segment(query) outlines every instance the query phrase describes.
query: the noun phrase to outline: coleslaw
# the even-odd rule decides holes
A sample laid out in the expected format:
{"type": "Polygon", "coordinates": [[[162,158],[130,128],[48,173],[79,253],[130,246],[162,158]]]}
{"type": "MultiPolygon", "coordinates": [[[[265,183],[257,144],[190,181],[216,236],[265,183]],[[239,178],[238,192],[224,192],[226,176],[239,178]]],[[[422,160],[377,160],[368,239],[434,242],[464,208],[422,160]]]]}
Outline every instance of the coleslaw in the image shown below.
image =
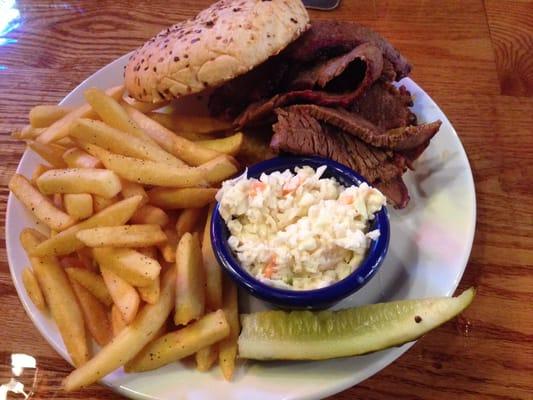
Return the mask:
{"type": "Polygon", "coordinates": [[[360,186],[345,187],[332,178],[322,178],[327,166],[321,166],[315,170],[308,166],[295,169],[295,174],[289,170],[261,175],[259,179],[247,178],[247,173],[224,183],[216,196],[220,204],[219,211],[230,232],[228,243],[242,266],[257,279],[272,286],[286,289],[307,290],[328,286],[346,277],[360,265],[372,240],[380,236],[378,230],[369,231],[370,222],[386,202],[385,195],[363,182],[360,186]]]}

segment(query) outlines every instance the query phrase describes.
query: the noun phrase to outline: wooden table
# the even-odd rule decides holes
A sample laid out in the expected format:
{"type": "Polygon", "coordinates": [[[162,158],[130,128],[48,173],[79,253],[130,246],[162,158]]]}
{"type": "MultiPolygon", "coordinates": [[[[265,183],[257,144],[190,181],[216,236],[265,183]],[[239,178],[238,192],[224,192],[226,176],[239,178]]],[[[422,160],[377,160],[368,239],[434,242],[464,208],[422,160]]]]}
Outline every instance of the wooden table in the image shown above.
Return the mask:
{"type": "MultiPolygon", "coordinates": [[[[422,339],[406,354],[386,369],[359,385],[333,397],[339,399],[533,399],[533,96],[533,1],[472,0],[468,1],[424,0],[401,2],[344,0],[342,6],[333,13],[312,12],[312,17],[356,20],[374,28],[392,41],[410,60],[415,67],[412,76],[440,105],[455,127],[467,151],[474,173],[478,206],[478,220],[474,248],[460,290],[474,284],[479,290],[476,300],[463,316],[443,326],[422,339]]],[[[123,1],[35,1],[21,0],[14,5],[20,12],[20,26],[0,39],[0,187],[0,201],[2,224],[8,191],[6,186],[25,147],[9,137],[9,131],[26,123],[29,109],[38,103],[56,103],[85,78],[116,58],[135,48],[164,27],[191,15],[210,2],[205,0],[131,2],[123,1]]],[[[12,352],[29,353],[37,358],[42,374],[36,398],[79,399],[116,399],[120,397],[103,386],[95,385],[85,391],[67,395],[58,390],[61,379],[72,369],[43,339],[25,314],[11,281],[4,246],[0,250],[0,384],[9,380],[9,358],[12,352]]],[[[0,21],[7,14],[0,0],[0,21]]]]}

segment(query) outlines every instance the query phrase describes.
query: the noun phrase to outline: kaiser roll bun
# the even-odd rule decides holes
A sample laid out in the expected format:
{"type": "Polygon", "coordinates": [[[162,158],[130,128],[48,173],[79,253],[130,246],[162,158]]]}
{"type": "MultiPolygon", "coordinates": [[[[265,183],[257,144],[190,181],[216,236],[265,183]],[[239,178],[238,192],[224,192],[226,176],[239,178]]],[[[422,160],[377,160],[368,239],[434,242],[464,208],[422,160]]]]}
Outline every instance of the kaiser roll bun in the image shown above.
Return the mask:
{"type": "Polygon", "coordinates": [[[309,15],[300,0],[221,0],[202,11],[193,19],[180,22],[161,32],[134,52],[125,69],[125,85],[131,96],[141,101],[155,103],[188,94],[196,93],[210,87],[216,87],[250,70],[270,57],[277,54],[304,32],[309,27],[309,15]]]}

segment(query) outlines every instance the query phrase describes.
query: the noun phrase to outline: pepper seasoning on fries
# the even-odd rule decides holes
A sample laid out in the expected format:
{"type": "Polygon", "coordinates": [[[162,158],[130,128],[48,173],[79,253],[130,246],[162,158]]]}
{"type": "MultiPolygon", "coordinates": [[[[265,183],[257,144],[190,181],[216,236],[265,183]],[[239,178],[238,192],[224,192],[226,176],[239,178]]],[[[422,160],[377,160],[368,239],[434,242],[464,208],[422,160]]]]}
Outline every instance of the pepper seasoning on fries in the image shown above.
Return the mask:
{"type": "Polygon", "coordinates": [[[28,228],[21,237],[32,266],[24,270],[23,279],[29,297],[40,311],[50,309],[77,369],[66,378],[64,386],[69,391],[92,383],[121,365],[131,372],[147,370],[195,354],[199,370],[207,370],[217,361],[226,379],[230,379],[235,368],[238,315],[235,288],[225,281],[221,268],[214,256],[209,235],[209,227],[214,197],[221,182],[239,172],[239,167],[233,156],[238,156],[243,142],[242,132],[225,137],[213,136],[201,130],[223,126],[206,118],[182,120],[181,125],[190,130],[198,124],[199,133],[189,132],[196,141],[180,136],[162,124],[153,107],[147,107],[131,99],[121,100],[124,88],[116,87],[108,90],[90,89],[84,93],[88,103],[76,108],[53,106],[36,106],[30,113],[31,126],[13,136],[27,142],[45,161],[37,167],[30,180],[16,173],[11,180],[10,189],[35,218],[54,232],[50,237],[28,228]],[[90,360],[88,342],[91,338],[103,348],[90,360]],[[147,351],[159,353],[161,359],[155,363],[147,351]],[[167,316],[173,314],[175,323],[172,327],[166,323],[167,316]],[[169,341],[182,343],[179,347],[162,345],[169,341]]]}

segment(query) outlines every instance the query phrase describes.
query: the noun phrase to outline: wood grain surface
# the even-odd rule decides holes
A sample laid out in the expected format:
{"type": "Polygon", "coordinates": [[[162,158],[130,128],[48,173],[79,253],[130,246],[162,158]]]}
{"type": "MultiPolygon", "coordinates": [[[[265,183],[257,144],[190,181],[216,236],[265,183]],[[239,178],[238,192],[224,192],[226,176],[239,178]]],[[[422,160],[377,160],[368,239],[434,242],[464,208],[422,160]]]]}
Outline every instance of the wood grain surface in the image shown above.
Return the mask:
{"type": "MultiPolygon", "coordinates": [[[[377,30],[392,41],[414,64],[413,77],[440,105],[460,135],[473,169],[476,186],[478,220],[473,251],[459,289],[474,285],[479,289],[475,303],[459,318],[448,323],[420,340],[412,349],[389,367],[355,387],[335,395],[332,399],[533,399],[533,96],[533,36],[533,3],[529,1],[469,0],[414,0],[405,2],[344,0],[340,8],[333,12],[311,12],[313,18],[356,20],[377,30]]],[[[16,168],[24,147],[9,137],[9,131],[26,123],[29,108],[40,103],[56,103],[85,78],[123,54],[135,48],[164,27],[193,14],[210,2],[205,0],[159,1],[24,1],[16,1],[14,7],[20,11],[19,26],[0,40],[0,224],[4,225],[8,180],[16,168]]],[[[103,386],[95,385],[82,392],[67,395],[59,390],[60,382],[71,367],[45,342],[24,312],[11,281],[3,244],[0,253],[0,384],[10,379],[10,357],[12,353],[26,353],[37,357],[39,369],[36,398],[75,399],[116,399],[121,398],[103,386]]],[[[0,9],[0,21],[8,14],[0,9]]]]}

